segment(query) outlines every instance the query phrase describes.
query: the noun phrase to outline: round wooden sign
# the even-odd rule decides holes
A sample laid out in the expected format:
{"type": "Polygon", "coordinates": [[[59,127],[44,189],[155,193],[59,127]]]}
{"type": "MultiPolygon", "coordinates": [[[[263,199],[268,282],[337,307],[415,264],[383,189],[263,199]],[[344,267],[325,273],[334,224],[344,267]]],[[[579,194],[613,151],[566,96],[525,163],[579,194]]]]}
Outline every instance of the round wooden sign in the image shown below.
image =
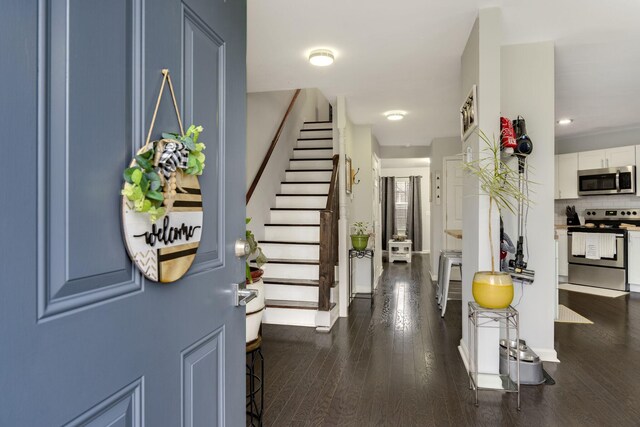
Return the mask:
{"type": "Polygon", "coordinates": [[[124,239],[130,257],[140,271],[149,279],[157,282],[168,283],[176,281],[188,271],[195,257],[201,237],[203,221],[202,196],[197,176],[186,174],[179,172],[180,176],[178,189],[165,186],[166,194],[172,195],[162,203],[169,213],[152,223],[148,213],[142,213],[134,211],[134,202],[122,196],[122,219],[124,239]]]}

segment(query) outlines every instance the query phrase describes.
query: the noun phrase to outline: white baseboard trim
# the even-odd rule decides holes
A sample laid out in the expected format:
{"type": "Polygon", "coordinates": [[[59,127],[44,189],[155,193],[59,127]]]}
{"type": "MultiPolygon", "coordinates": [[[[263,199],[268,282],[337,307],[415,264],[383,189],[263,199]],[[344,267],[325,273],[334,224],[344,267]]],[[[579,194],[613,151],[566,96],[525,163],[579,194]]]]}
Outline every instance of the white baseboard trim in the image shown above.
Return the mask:
{"type": "Polygon", "coordinates": [[[640,292],[640,285],[630,284],[630,292],[640,292]]]}
{"type": "MultiPolygon", "coordinates": [[[[539,356],[542,361],[545,362],[560,363],[560,361],[557,357],[557,353],[555,349],[535,348],[531,347],[535,353],[539,356]]],[[[469,352],[466,344],[461,338],[458,350],[466,370],[469,372],[469,352]]]]}
{"type": "Polygon", "coordinates": [[[543,362],[561,363],[559,359],[558,359],[556,350],[552,348],[551,349],[545,348],[541,348],[531,347],[531,348],[540,358],[543,362]]]}
{"type": "Polygon", "coordinates": [[[469,354],[467,346],[465,342],[461,339],[460,341],[460,345],[458,347],[459,353],[460,355],[466,370],[469,372],[469,354]]]}
{"type": "Polygon", "coordinates": [[[431,279],[433,282],[437,282],[438,278],[436,277],[438,276],[434,274],[434,273],[430,271],[430,275],[431,279]]]}

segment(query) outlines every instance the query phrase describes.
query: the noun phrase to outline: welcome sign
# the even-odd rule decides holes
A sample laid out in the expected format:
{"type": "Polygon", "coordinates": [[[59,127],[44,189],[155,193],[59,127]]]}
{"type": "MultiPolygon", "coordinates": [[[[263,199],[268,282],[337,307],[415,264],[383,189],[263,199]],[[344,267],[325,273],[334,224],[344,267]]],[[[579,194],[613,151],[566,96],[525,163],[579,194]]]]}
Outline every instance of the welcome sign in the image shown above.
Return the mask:
{"type": "Polygon", "coordinates": [[[171,198],[172,204],[165,216],[152,223],[148,214],[141,213],[134,211],[134,203],[123,196],[122,201],[122,218],[124,238],[129,256],[148,279],[158,282],[169,283],[177,280],[188,271],[195,257],[201,239],[203,220],[202,197],[198,180],[196,176],[184,174],[181,180],[181,186],[171,198]]]}

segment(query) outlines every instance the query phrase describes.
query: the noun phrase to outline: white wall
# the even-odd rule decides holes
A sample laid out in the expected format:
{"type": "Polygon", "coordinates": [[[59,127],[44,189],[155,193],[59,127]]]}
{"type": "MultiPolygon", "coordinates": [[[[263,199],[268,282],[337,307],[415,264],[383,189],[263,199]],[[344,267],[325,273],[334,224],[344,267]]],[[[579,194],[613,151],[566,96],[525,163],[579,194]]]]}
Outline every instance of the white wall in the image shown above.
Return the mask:
{"type": "Polygon", "coordinates": [[[421,202],[422,218],[422,253],[428,253],[430,250],[430,243],[431,211],[429,202],[430,180],[430,166],[416,167],[389,167],[385,166],[389,159],[383,159],[382,162],[381,176],[386,177],[394,176],[397,177],[418,176],[422,176],[421,189],[421,194],[422,198],[421,202]]]}
{"type": "MultiPolygon", "coordinates": [[[[481,9],[470,34],[461,59],[462,71],[462,80],[460,104],[465,100],[473,85],[477,85],[478,127],[488,135],[499,135],[500,99],[500,71],[501,15],[499,8],[481,9]]],[[[463,253],[462,296],[462,338],[461,345],[463,352],[468,353],[471,343],[468,328],[468,302],[473,300],[472,291],[472,282],[475,272],[491,270],[491,254],[487,230],[489,218],[489,201],[486,195],[481,194],[478,179],[470,174],[465,174],[463,180],[463,253]]],[[[498,329],[490,330],[484,329],[479,338],[481,345],[479,349],[478,366],[480,372],[497,373],[499,369],[498,338],[498,329]]],[[[480,147],[478,135],[472,133],[463,144],[463,153],[471,153],[472,159],[478,159],[480,147]]],[[[499,226],[498,216],[494,214],[492,218],[493,241],[498,242],[499,226]]],[[[498,247],[494,244],[493,255],[498,256],[498,247]]]]}
{"type": "MultiPolygon", "coordinates": [[[[288,162],[291,157],[304,121],[315,121],[318,102],[318,97],[323,97],[317,89],[303,89],[299,95],[283,130],[279,141],[247,207],[247,216],[252,218],[250,227],[259,241],[264,238],[264,224],[269,222],[270,208],[275,207],[275,194],[279,191],[280,183],[285,177],[285,171],[288,167],[288,162]]],[[[247,94],[247,144],[246,189],[248,190],[258,170],[293,96],[294,91],[276,91],[272,92],[251,93],[247,94]]]]}
{"type": "MultiPolygon", "coordinates": [[[[554,209],[554,152],[555,130],[554,46],[552,41],[530,44],[503,46],[501,50],[501,113],[510,118],[520,115],[525,118],[528,133],[534,144],[533,153],[526,159],[530,169],[530,180],[536,182],[529,197],[532,201],[527,218],[528,268],[535,270],[535,282],[530,285],[515,285],[514,305],[520,313],[520,335],[544,359],[556,359],[554,347],[554,321],[556,298],[555,277],[554,209]]],[[[508,212],[503,214],[507,233],[515,239],[517,235],[517,218],[508,212]]],[[[517,168],[517,160],[511,159],[512,167],[517,168]]]]}
{"type": "MultiPolygon", "coordinates": [[[[438,260],[440,252],[443,248],[445,239],[444,230],[443,205],[438,205],[434,196],[435,190],[435,184],[434,177],[436,173],[440,173],[441,178],[441,182],[444,182],[444,158],[447,157],[458,155],[462,152],[462,144],[459,137],[450,137],[448,138],[435,138],[431,144],[431,163],[430,168],[431,172],[430,181],[432,198],[430,204],[430,270],[433,281],[437,279],[438,269],[438,260]]],[[[444,194],[445,189],[443,186],[440,193],[444,194]]]]}

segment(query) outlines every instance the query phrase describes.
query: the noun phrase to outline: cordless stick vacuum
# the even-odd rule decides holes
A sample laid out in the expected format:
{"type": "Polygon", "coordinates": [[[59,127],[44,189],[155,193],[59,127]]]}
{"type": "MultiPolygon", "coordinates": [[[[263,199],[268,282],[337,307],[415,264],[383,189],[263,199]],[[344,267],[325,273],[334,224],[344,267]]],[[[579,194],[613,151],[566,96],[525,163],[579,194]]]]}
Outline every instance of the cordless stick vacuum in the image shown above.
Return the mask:
{"type": "MultiPolygon", "coordinates": [[[[534,281],[535,271],[526,269],[527,263],[524,258],[524,252],[523,248],[524,244],[524,224],[525,220],[524,209],[524,201],[521,197],[518,201],[518,236],[516,250],[515,259],[509,261],[509,265],[508,269],[511,276],[515,279],[524,282],[531,283],[534,281]]],[[[525,121],[520,115],[513,121],[513,125],[516,135],[516,142],[515,155],[518,161],[519,183],[519,190],[522,195],[525,191],[525,180],[526,158],[533,150],[533,145],[531,140],[527,134],[525,121]]]]}

